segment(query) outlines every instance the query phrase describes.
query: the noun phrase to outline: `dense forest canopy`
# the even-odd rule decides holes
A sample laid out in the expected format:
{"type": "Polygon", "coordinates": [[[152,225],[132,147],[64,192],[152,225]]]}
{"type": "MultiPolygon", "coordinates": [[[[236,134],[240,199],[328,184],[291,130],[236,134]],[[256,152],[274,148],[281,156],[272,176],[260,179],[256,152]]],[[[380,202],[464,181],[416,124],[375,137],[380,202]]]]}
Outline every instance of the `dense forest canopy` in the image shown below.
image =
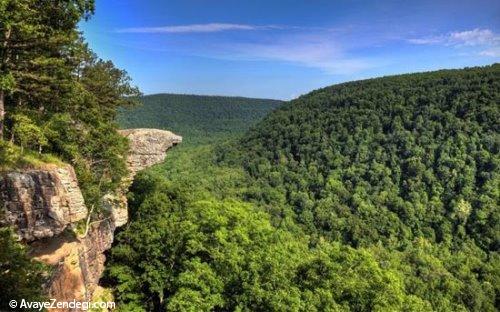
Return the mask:
{"type": "Polygon", "coordinates": [[[450,245],[471,238],[484,250],[498,250],[500,246],[500,215],[499,211],[500,169],[500,64],[487,67],[397,76],[343,84],[315,91],[292,102],[274,112],[240,141],[234,151],[220,153],[222,160],[235,151],[241,153],[241,162],[245,169],[260,185],[255,191],[247,194],[248,198],[260,200],[272,207],[287,207],[291,209],[279,213],[289,213],[311,233],[322,235],[356,246],[370,244],[380,241],[387,245],[401,247],[419,236],[434,242],[450,245]]]}
{"type": "Polygon", "coordinates": [[[124,310],[189,311],[496,311],[500,303],[500,259],[499,255],[500,213],[500,128],[500,64],[491,66],[396,76],[341,84],[316,91],[285,104],[271,113],[241,138],[206,146],[197,146],[172,151],[164,164],[137,176],[130,195],[131,224],[116,236],[117,243],[110,253],[106,283],[115,289],[116,298],[124,310]]]}
{"type": "Polygon", "coordinates": [[[183,146],[195,144],[205,144],[230,137],[235,137],[244,133],[250,127],[262,119],[267,113],[280,106],[283,102],[276,100],[243,98],[242,97],[206,96],[173,94],[158,94],[140,97],[141,105],[128,108],[121,109],[117,120],[123,128],[139,128],[144,127],[166,129],[174,132],[184,137],[183,146]]]}

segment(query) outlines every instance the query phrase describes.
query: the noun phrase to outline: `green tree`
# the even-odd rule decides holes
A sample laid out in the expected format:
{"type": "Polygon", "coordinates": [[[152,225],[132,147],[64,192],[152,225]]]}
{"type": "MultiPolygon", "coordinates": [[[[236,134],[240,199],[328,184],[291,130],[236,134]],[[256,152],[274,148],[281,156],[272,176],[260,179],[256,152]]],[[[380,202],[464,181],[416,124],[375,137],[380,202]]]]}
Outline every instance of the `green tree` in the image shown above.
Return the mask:
{"type": "Polygon", "coordinates": [[[47,139],[44,134],[42,129],[35,124],[27,115],[17,114],[12,117],[13,122],[12,133],[12,137],[15,138],[14,141],[18,142],[21,147],[21,153],[25,147],[30,147],[34,146],[38,148],[40,154],[42,150],[42,147],[47,145],[47,139]]]}
{"type": "Polygon", "coordinates": [[[70,92],[72,72],[79,62],[77,57],[85,48],[78,38],[79,34],[76,26],[82,17],[88,17],[94,10],[94,0],[52,1],[14,0],[1,0],[0,5],[0,42],[1,46],[0,57],[0,135],[3,139],[4,121],[6,112],[15,108],[26,107],[37,109],[43,114],[48,105],[57,105],[62,95],[70,92]]]}
{"type": "Polygon", "coordinates": [[[107,283],[114,288],[120,311],[210,311],[219,310],[242,311],[376,311],[401,310],[422,311],[431,306],[429,302],[418,297],[407,294],[401,272],[380,265],[377,258],[367,250],[359,250],[337,243],[331,244],[323,240],[315,247],[305,235],[275,228],[270,222],[269,216],[252,205],[234,200],[200,199],[185,188],[169,183],[156,175],[141,174],[136,178],[130,200],[132,213],[128,227],[117,236],[116,244],[111,252],[107,269],[107,283]]]}
{"type": "Polygon", "coordinates": [[[6,227],[0,227],[0,278],[2,282],[0,284],[0,309],[5,310],[12,310],[8,305],[10,300],[17,300],[18,304],[23,299],[27,301],[39,301],[43,299],[42,286],[46,279],[48,268],[41,264],[31,259],[27,256],[26,246],[16,240],[12,230],[6,227]]]}

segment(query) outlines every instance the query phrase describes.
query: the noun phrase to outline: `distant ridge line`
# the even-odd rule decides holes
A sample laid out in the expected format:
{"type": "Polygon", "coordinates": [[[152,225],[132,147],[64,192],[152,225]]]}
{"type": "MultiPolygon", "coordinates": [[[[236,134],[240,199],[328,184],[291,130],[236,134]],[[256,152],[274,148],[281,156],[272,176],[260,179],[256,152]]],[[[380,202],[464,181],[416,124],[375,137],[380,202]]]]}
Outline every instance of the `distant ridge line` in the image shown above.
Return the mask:
{"type": "Polygon", "coordinates": [[[158,93],[146,94],[142,95],[141,98],[156,96],[162,96],[166,95],[171,96],[181,96],[200,97],[221,98],[243,99],[256,100],[276,101],[283,102],[287,102],[286,100],[269,98],[248,97],[242,96],[219,95],[210,95],[196,94],[182,93],[178,93],[160,92],[162,93],[158,93]]]}

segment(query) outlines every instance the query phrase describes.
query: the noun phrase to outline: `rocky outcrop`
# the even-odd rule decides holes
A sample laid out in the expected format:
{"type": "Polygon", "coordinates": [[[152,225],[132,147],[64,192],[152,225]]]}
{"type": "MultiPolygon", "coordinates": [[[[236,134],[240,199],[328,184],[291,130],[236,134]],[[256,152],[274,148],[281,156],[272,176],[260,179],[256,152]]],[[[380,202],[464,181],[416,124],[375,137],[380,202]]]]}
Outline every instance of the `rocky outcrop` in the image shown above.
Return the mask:
{"type": "Polygon", "coordinates": [[[128,206],[126,194],[128,190],[129,184],[123,184],[120,188],[111,193],[104,195],[102,199],[102,206],[104,210],[109,212],[111,219],[115,226],[115,227],[119,227],[127,223],[128,219],[128,206]]]}
{"type": "Polygon", "coordinates": [[[50,237],[60,234],[68,225],[85,218],[88,212],[73,169],[70,165],[61,166],[51,165],[46,168],[20,171],[13,171],[0,174],[0,201],[3,205],[4,218],[0,224],[14,226],[21,240],[30,241],[50,237]]]}
{"type": "Polygon", "coordinates": [[[32,257],[55,267],[54,271],[46,287],[49,297],[61,301],[87,301],[92,300],[94,292],[99,288],[98,283],[105,267],[105,251],[111,248],[115,229],[128,221],[126,194],[134,176],[137,172],[164,160],[168,149],[181,142],[182,138],[168,131],[153,129],[129,129],[120,132],[130,140],[130,153],[127,160],[130,173],[124,180],[121,187],[112,194],[108,194],[102,198],[103,207],[108,213],[94,214],[91,219],[87,219],[88,212],[73,169],[70,165],[47,165],[43,168],[20,170],[0,173],[0,207],[3,211],[4,218],[0,220],[0,224],[12,226],[16,229],[20,239],[32,245],[32,257]],[[88,231],[78,234],[74,231],[64,231],[68,228],[73,228],[76,222],[85,219],[88,223],[88,231]]]}
{"type": "Polygon", "coordinates": [[[127,159],[130,176],[130,180],[139,171],[161,162],[165,159],[167,150],[178,143],[182,142],[182,137],[175,134],[169,131],[156,129],[144,129],[132,129],[120,130],[121,134],[129,139],[130,145],[130,152],[127,159]]]}
{"type": "Polygon", "coordinates": [[[102,204],[105,209],[110,212],[110,216],[116,227],[124,225],[128,219],[128,208],[126,195],[134,177],[137,172],[161,162],[165,159],[167,150],[176,145],[182,142],[182,137],[175,134],[169,131],[164,130],[140,128],[141,129],[128,129],[119,131],[122,135],[128,138],[130,150],[127,159],[127,164],[129,172],[129,176],[122,182],[122,186],[112,193],[105,195],[102,199],[102,204]]]}
{"type": "Polygon", "coordinates": [[[112,244],[115,227],[109,218],[106,218],[90,225],[90,229],[85,237],[76,237],[67,232],[53,238],[40,240],[31,244],[32,249],[31,256],[47,264],[55,266],[55,269],[50,280],[47,285],[47,289],[48,297],[61,301],[90,301],[95,290],[98,286],[99,280],[104,270],[105,258],[104,252],[110,248],[112,244]]]}

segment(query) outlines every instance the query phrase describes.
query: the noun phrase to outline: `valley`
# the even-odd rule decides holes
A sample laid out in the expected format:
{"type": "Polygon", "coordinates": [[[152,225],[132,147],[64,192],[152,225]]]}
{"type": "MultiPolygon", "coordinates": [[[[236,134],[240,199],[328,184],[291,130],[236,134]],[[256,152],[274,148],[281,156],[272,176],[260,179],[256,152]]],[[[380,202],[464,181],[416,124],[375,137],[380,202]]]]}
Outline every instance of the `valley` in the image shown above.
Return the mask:
{"type": "Polygon", "coordinates": [[[0,0],[0,311],[111,312],[265,311],[316,312],[411,312],[497,312],[500,306],[500,65],[499,3],[490,0],[474,1],[298,1],[286,5],[278,1],[207,1],[0,0]]]}
{"type": "Polygon", "coordinates": [[[221,139],[239,136],[263,118],[266,114],[282,105],[283,101],[264,99],[254,99],[239,97],[205,96],[174,94],[157,94],[140,97],[140,103],[130,108],[124,108],[120,110],[117,120],[122,128],[152,128],[167,129],[179,134],[185,138],[183,146],[197,145],[211,143],[221,139]]]}
{"type": "Polygon", "coordinates": [[[172,151],[165,163],[140,174],[132,189],[131,219],[129,227],[119,234],[111,252],[107,282],[117,288],[118,299],[129,308],[147,305],[147,309],[156,310],[164,295],[168,294],[167,310],[199,309],[318,310],[352,310],[361,311],[392,309],[418,311],[494,310],[498,270],[499,197],[498,137],[500,68],[497,64],[488,67],[404,75],[342,84],[315,91],[281,106],[239,138],[172,151]],[[158,298],[147,303],[142,298],[158,298]],[[197,303],[188,298],[201,298],[197,303]]]}

